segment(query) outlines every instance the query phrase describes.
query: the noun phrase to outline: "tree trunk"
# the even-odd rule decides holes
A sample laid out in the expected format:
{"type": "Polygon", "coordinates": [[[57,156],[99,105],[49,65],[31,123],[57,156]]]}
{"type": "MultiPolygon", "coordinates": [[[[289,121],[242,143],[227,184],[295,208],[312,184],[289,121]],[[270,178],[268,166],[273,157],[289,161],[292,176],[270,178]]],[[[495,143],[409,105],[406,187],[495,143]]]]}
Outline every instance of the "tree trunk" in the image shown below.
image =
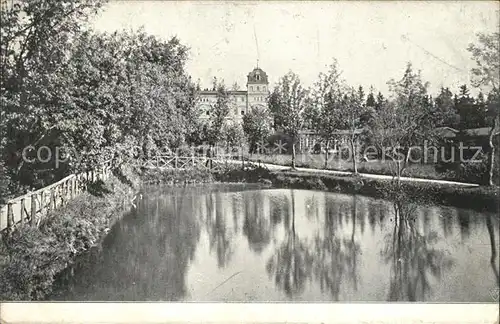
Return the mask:
{"type": "Polygon", "coordinates": [[[324,169],[327,169],[328,165],[329,151],[328,153],[329,149],[329,140],[326,140],[325,147],[325,156],[324,169]]]}
{"type": "Polygon", "coordinates": [[[358,174],[357,165],[357,158],[356,160],[357,154],[354,140],[353,136],[350,141],[351,143],[352,156],[353,166],[353,172],[354,174],[358,174]]]}
{"type": "Polygon", "coordinates": [[[495,147],[493,141],[497,124],[497,118],[495,118],[493,125],[489,133],[489,146],[490,150],[488,158],[488,176],[487,183],[489,186],[493,186],[494,184],[493,178],[494,174],[494,166],[495,160],[494,162],[495,154],[495,147]]]}
{"type": "Polygon", "coordinates": [[[295,169],[296,167],[296,155],[295,140],[293,140],[292,143],[292,169],[295,169]]]}

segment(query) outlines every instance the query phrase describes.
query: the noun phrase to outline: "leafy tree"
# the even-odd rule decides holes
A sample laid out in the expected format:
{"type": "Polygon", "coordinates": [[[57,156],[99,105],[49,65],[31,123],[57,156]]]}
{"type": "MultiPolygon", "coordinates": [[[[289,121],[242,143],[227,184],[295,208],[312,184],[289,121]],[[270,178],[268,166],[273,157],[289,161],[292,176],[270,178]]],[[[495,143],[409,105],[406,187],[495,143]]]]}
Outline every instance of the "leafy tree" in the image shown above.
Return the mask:
{"type": "Polygon", "coordinates": [[[324,167],[327,168],[330,143],[337,139],[337,131],[341,128],[342,112],[342,105],[341,107],[343,88],[345,87],[344,82],[341,78],[341,73],[335,60],[331,65],[327,73],[320,73],[319,77],[312,90],[310,98],[311,102],[308,106],[309,117],[312,121],[313,129],[318,133],[325,144],[325,156],[324,167]]]}
{"type": "Polygon", "coordinates": [[[290,71],[280,79],[269,98],[269,106],[271,111],[274,116],[276,130],[281,130],[290,137],[292,145],[292,168],[295,168],[296,156],[296,143],[299,136],[299,132],[303,129],[305,118],[306,99],[308,94],[308,91],[302,87],[298,75],[290,71]]]}
{"type": "Polygon", "coordinates": [[[36,169],[52,167],[49,182],[84,167],[93,167],[98,163],[120,155],[135,156],[135,148],[140,148],[143,153],[161,148],[178,146],[199,129],[198,114],[194,105],[198,88],[185,72],[184,66],[187,59],[187,49],[176,37],[166,41],[148,35],[143,31],[133,32],[97,33],[88,28],[82,29],[83,23],[102,6],[103,2],[94,0],[52,1],[18,1],[2,11],[1,46],[2,72],[5,77],[1,80],[2,125],[0,142],[2,157],[11,179],[22,191],[21,184],[34,185],[36,180],[36,169]],[[72,153],[64,168],[57,168],[52,159],[47,167],[38,163],[28,164],[20,157],[27,145],[39,146],[43,144],[51,148],[62,147],[72,153]]]}
{"type": "Polygon", "coordinates": [[[242,148],[245,143],[245,134],[242,125],[238,122],[233,120],[227,123],[223,127],[223,131],[224,141],[226,145],[226,151],[229,153],[233,153],[236,151],[242,152],[242,148]]]}
{"type": "Polygon", "coordinates": [[[490,88],[487,110],[488,124],[490,128],[489,135],[488,173],[488,185],[494,185],[493,179],[495,150],[494,137],[499,134],[500,120],[499,121],[500,107],[500,33],[496,32],[491,34],[478,34],[478,44],[471,43],[468,47],[468,50],[471,54],[473,59],[476,63],[476,67],[472,69],[473,81],[473,85],[480,88],[490,88]]]}
{"type": "Polygon", "coordinates": [[[368,121],[365,117],[366,109],[364,98],[364,93],[362,87],[359,87],[358,92],[351,88],[343,96],[341,104],[342,119],[341,129],[348,131],[348,141],[350,144],[353,167],[353,171],[356,175],[358,173],[357,166],[358,155],[359,148],[357,144],[361,137],[363,128],[367,125],[368,121]]]}
{"type": "Polygon", "coordinates": [[[220,82],[214,77],[213,88],[216,92],[216,102],[213,108],[209,118],[208,125],[207,140],[209,145],[213,146],[223,141],[224,139],[224,135],[223,128],[226,122],[226,118],[229,114],[231,101],[228,91],[225,86],[223,82],[224,81],[220,82]]]}
{"type": "Polygon", "coordinates": [[[261,106],[253,106],[249,112],[243,116],[243,129],[248,141],[250,153],[255,153],[258,147],[258,143],[264,143],[267,137],[271,135],[272,129],[272,118],[270,113],[268,109],[261,106]]]}
{"type": "MultiPolygon", "coordinates": [[[[1,73],[0,87],[2,91],[0,95],[1,106],[3,110],[1,134],[1,149],[6,167],[15,184],[34,182],[33,170],[27,170],[22,154],[23,150],[30,145],[50,144],[54,146],[61,138],[61,134],[69,123],[63,118],[68,102],[68,90],[71,86],[71,81],[62,76],[70,63],[69,51],[73,40],[80,32],[85,25],[85,21],[98,11],[105,2],[100,0],[58,1],[54,0],[40,1],[19,0],[10,2],[2,1],[0,36],[2,40],[0,47],[1,73]]],[[[21,189],[18,185],[16,191],[21,189]]]]}
{"type": "Polygon", "coordinates": [[[437,115],[429,101],[427,94],[427,88],[428,84],[422,81],[420,74],[413,71],[411,63],[408,63],[402,79],[398,81],[392,80],[388,82],[392,95],[391,100],[385,103],[380,110],[377,111],[370,126],[370,135],[381,151],[384,157],[389,157],[392,162],[391,164],[393,175],[399,185],[400,178],[409,161],[412,146],[422,144],[424,140],[432,140],[435,135],[435,126],[437,123],[437,115]]]}

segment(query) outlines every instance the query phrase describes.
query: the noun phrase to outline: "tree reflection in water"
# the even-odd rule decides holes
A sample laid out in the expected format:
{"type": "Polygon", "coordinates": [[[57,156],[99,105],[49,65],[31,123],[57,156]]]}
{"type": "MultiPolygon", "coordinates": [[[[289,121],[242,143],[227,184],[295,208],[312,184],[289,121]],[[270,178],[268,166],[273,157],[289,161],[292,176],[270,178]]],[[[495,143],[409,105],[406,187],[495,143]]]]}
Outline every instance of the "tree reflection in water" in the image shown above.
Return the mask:
{"type": "Polygon", "coordinates": [[[486,218],[486,224],[490,240],[491,250],[491,257],[490,261],[497,284],[500,288],[500,284],[498,266],[496,265],[497,251],[497,246],[495,242],[495,234],[493,222],[493,215],[489,214],[486,218]]]}
{"type": "Polygon", "coordinates": [[[55,291],[51,299],[59,299],[59,292],[67,300],[111,300],[134,301],[160,300],[173,301],[184,299],[188,292],[185,277],[189,263],[193,261],[200,234],[200,230],[194,213],[190,213],[193,196],[183,192],[172,192],[170,196],[160,195],[147,195],[137,203],[137,209],[119,221],[103,242],[102,249],[93,249],[68,270],[73,275],[60,278],[60,291],[55,291]]]}
{"type": "Polygon", "coordinates": [[[258,254],[260,254],[265,247],[270,243],[272,227],[269,219],[264,214],[264,200],[261,192],[256,192],[252,194],[252,199],[245,199],[243,233],[247,238],[250,249],[258,254]]]}
{"type": "Polygon", "coordinates": [[[300,294],[304,291],[306,282],[311,278],[312,266],[312,256],[306,244],[300,240],[295,230],[295,199],[294,192],[292,189],[291,194],[291,213],[285,214],[285,219],[286,231],[285,238],[282,244],[277,248],[272,256],[267,263],[266,269],[269,276],[273,278],[275,283],[278,288],[285,292],[286,295],[291,298],[300,294]]]}
{"type": "Polygon", "coordinates": [[[216,251],[217,264],[219,268],[225,268],[230,261],[233,252],[231,244],[232,238],[232,234],[226,223],[225,210],[222,205],[222,198],[220,193],[215,193],[207,196],[207,210],[206,223],[209,240],[210,252],[216,251]],[[215,199],[215,206],[214,202],[215,199]]]}
{"type": "Polygon", "coordinates": [[[319,282],[322,292],[328,292],[334,300],[338,301],[340,292],[341,284],[350,282],[355,290],[357,289],[357,263],[360,250],[360,246],[355,240],[356,223],[358,202],[357,196],[354,196],[352,204],[342,202],[338,203],[333,199],[327,197],[325,212],[326,211],[324,233],[320,233],[316,236],[314,244],[314,258],[313,263],[315,280],[319,282]],[[337,215],[346,215],[346,219],[349,212],[349,206],[352,226],[350,238],[339,238],[337,232],[337,226],[336,222],[340,220],[337,215]]]}
{"type": "Polygon", "coordinates": [[[309,243],[300,239],[295,229],[295,194],[292,189],[290,213],[285,214],[285,222],[286,230],[285,239],[269,260],[267,264],[268,275],[273,278],[276,286],[284,292],[290,298],[301,294],[304,290],[307,282],[312,280],[318,283],[322,291],[329,293],[334,300],[338,300],[342,283],[350,282],[357,290],[357,260],[360,249],[359,245],[355,240],[357,209],[357,200],[355,196],[353,203],[337,201],[326,195],[324,232],[317,233],[310,245],[309,243]],[[351,237],[345,238],[337,237],[337,230],[350,218],[352,225],[351,237]]]}
{"type": "Polygon", "coordinates": [[[417,227],[416,216],[416,206],[410,203],[404,203],[401,201],[394,201],[394,226],[393,233],[388,235],[388,245],[383,253],[386,259],[391,265],[391,274],[388,301],[424,301],[431,290],[429,278],[429,274],[439,280],[441,276],[442,270],[446,269],[452,266],[452,261],[446,256],[444,252],[432,247],[438,241],[438,236],[436,232],[420,233],[417,227]]]}

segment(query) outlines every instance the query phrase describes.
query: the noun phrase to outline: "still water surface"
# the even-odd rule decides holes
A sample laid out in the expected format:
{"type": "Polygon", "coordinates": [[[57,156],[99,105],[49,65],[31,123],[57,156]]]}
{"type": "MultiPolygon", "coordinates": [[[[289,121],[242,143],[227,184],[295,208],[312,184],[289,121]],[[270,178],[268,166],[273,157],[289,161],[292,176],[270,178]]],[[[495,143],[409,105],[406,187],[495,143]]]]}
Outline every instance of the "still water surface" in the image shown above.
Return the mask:
{"type": "Polygon", "coordinates": [[[136,208],[114,226],[100,247],[92,251],[59,278],[52,300],[104,301],[108,300],[153,301],[424,301],[451,302],[494,302],[498,295],[498,251],[499,224],[497,215],[447,207],[405,205],[395,206],[391,202],[366,197],[305,190],[273,189],[258,189],[250,186],[222,185],[148,188],[136,208]]]}

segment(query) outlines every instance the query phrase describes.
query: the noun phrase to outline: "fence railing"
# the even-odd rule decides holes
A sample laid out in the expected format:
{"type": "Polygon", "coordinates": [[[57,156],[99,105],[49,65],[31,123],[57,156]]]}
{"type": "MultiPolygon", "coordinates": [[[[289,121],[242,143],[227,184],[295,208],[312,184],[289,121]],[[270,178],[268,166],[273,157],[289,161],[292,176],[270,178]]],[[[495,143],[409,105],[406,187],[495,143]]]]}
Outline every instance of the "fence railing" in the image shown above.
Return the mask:
{"type": "Polygon", "coordinates": [[[16,225],[21,224],[28,223],[37,227],[43,219],[49,212],[67,204],[69,200],[78,195],[87,188],[87,184],[100,180],[105,180],[109,177],[110,171],[110,166],[105,165],[95,170],[74,175],[70,175],[57,182],[45,187],[10,200],[4,205],[0,207],[0,233],[10,232],[16,225]]]}
{"type": "Polygon", "coordinates": [[[218,168],[218,163],[222,163],[230,161],[241,160],[240,156],[228,154],[224,155],[217,155],[213,157],[199,156],[182,156],[163,154],[158,154],[143,162],[142,167],[171,169],[180,170],[203,167],[205,168],[214,169],[218,168]]]}

